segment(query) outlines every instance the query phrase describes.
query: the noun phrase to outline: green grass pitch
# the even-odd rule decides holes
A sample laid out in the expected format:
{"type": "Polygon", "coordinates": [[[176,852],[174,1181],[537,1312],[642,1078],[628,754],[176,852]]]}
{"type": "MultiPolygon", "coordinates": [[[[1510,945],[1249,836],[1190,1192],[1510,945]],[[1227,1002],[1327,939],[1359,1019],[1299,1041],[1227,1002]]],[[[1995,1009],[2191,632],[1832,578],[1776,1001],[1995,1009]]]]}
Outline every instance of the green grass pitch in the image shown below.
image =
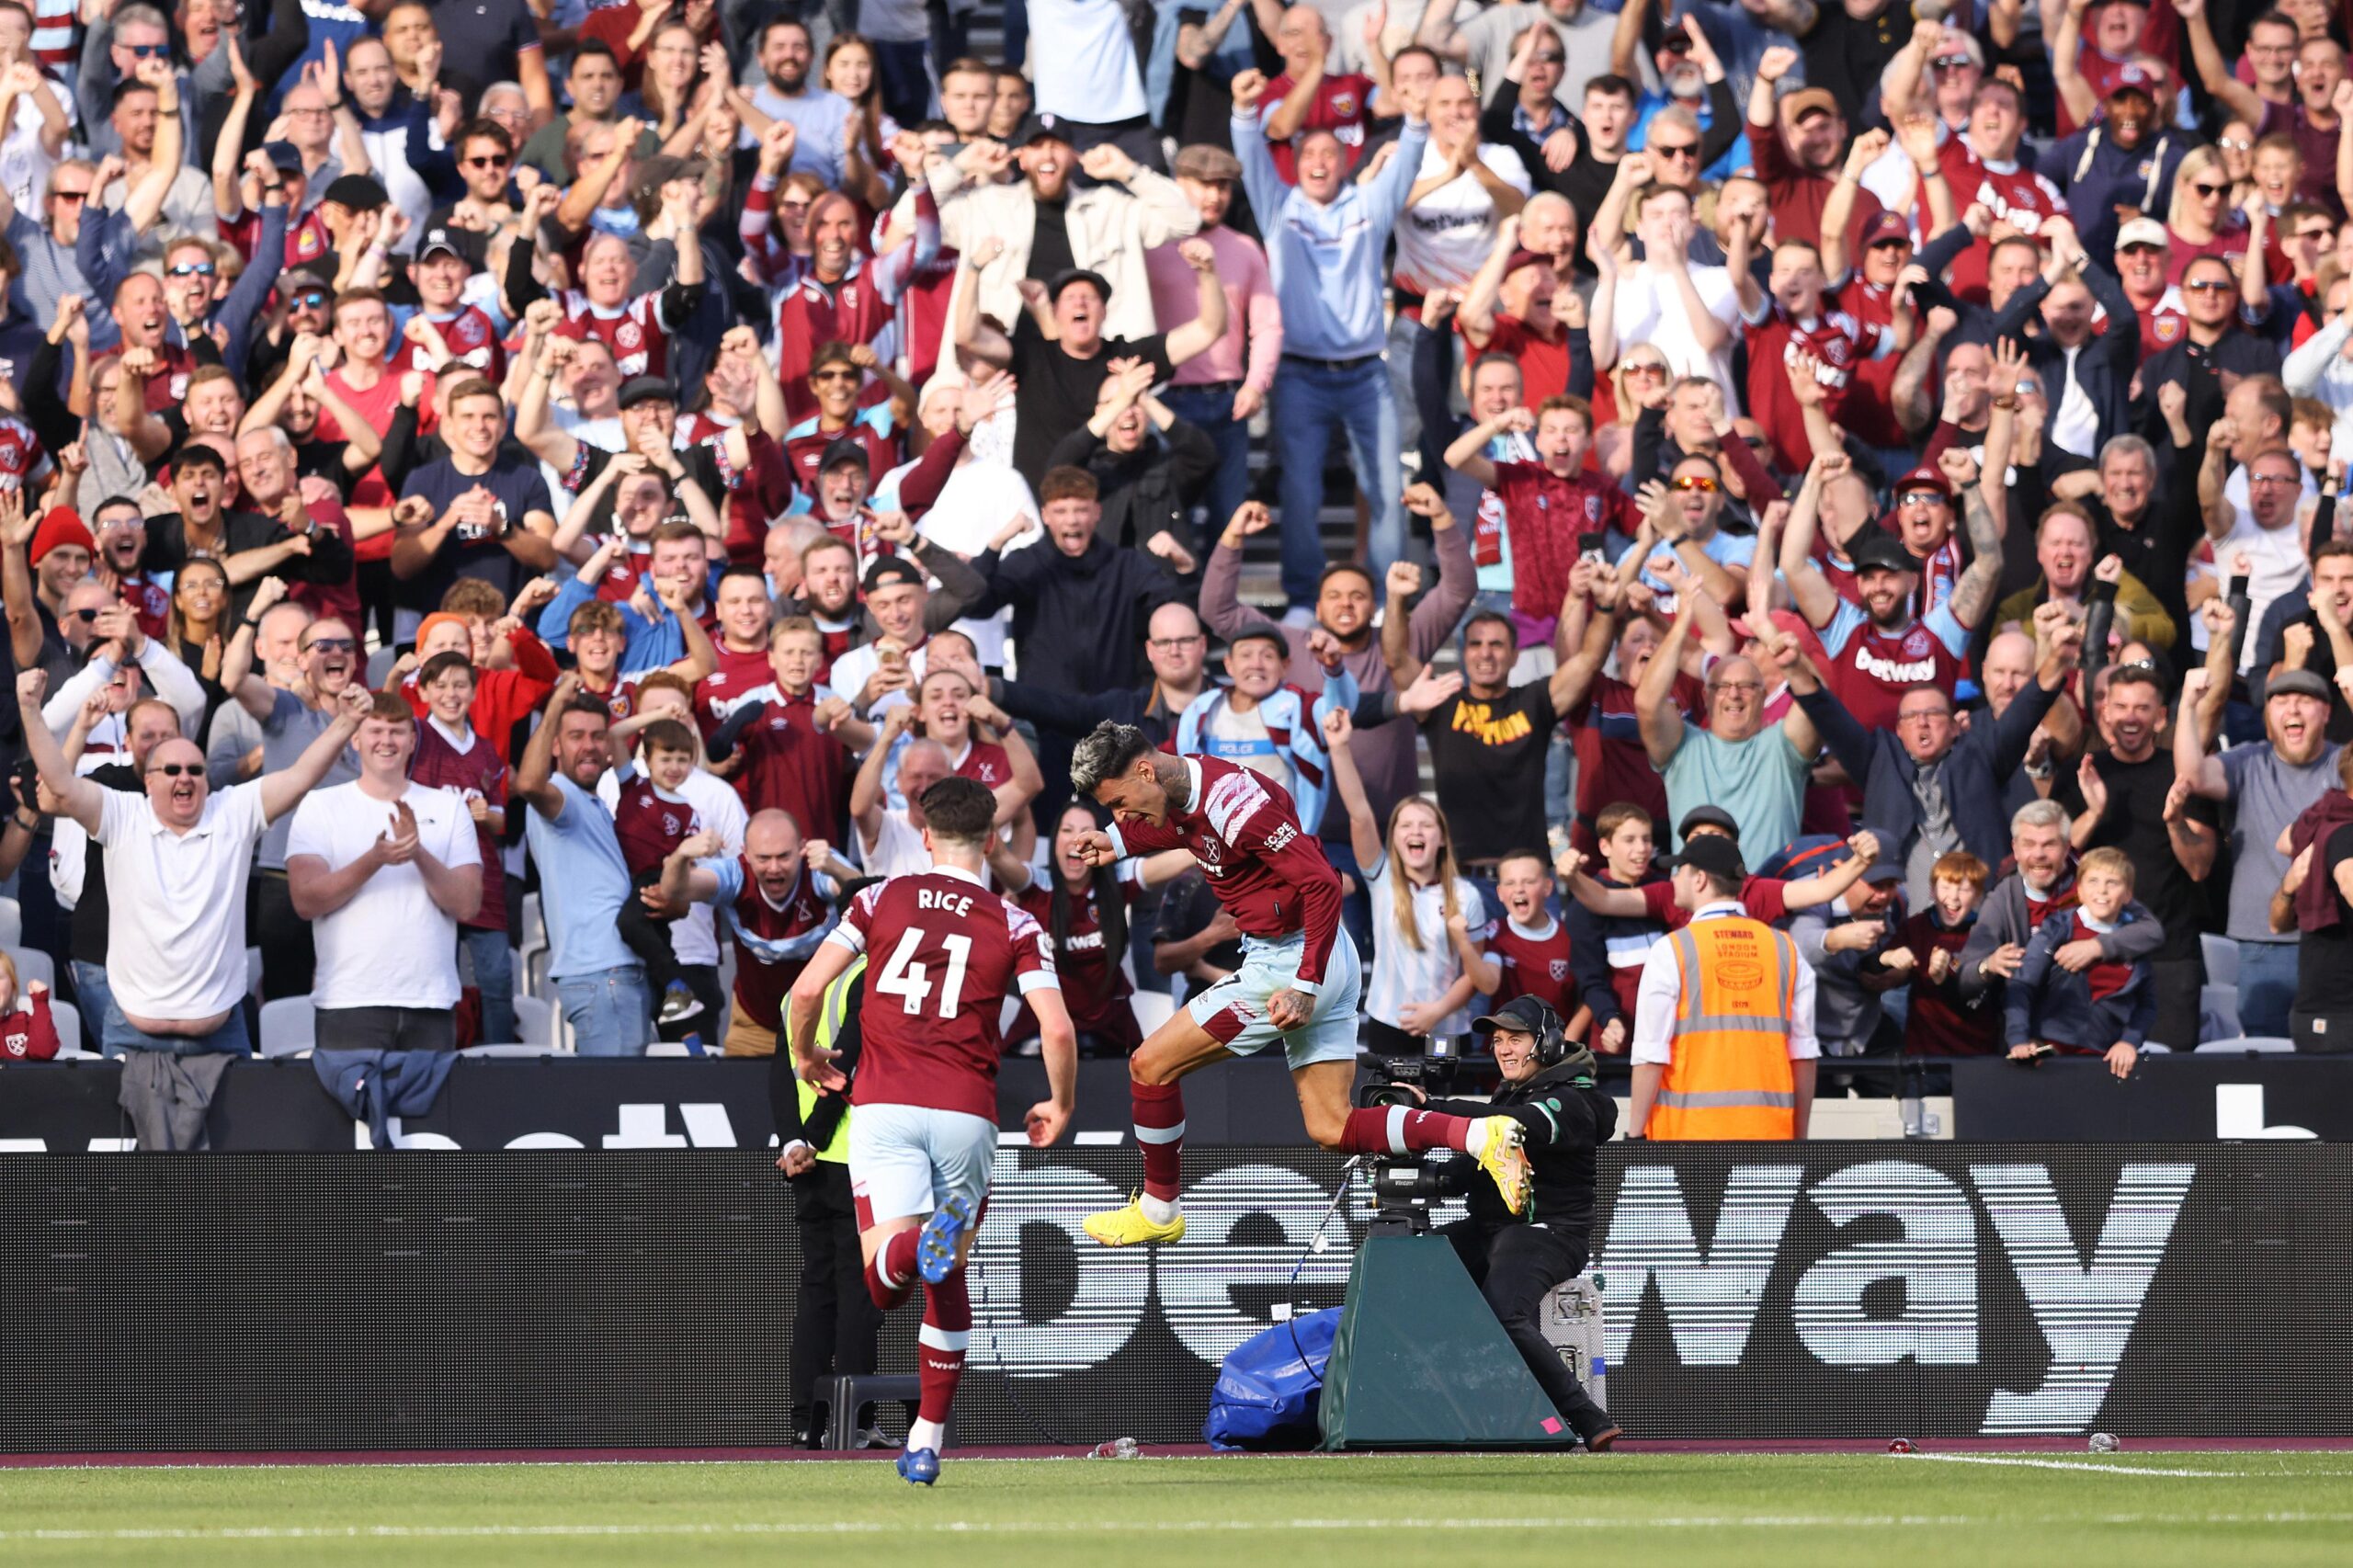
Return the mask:
{"type": "Polygon", "coordinates": [[[1411,1565],[1471,1562],[1678,1563],[1927,1568],[1938,1564],[2341,1565],[2353,1559],[2353,1453],[2207,1452],[1922,1456],[1655,1454],[1074,1460],[949,1460],[936,1490],[911,1489],[884,1462],[135,1469],[0,1471],[0,1562],[18,1568],[66,1563],[588,1565],[856,1562],[986,1568],[1123,1568],[1166,1563],[1411,1565]]]}

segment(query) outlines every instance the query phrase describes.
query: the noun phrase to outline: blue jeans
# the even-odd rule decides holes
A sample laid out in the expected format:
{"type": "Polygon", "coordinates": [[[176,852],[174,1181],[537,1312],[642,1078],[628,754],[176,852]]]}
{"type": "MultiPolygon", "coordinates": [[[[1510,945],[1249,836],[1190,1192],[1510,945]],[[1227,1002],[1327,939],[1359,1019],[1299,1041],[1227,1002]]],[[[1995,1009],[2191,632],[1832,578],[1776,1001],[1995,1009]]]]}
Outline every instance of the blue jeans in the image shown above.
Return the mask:
{"type": "Polygon", "coordinates": [[[1376,358],[1347,369],[1334,370],[1286,357],[1279,366],[1272,398],[1272,457],[1279,474],[1282,586],[1292,608],[1313,606],[1327,560],[1316,517],[1324,500],[1323,468],[1336,426],[1346,433],[1355,476],[1370,509],[1369,561],[1375,585],[1383,581],[1388,566],[1404,556],[1399,415],[1384,363],[1376,358]]]}
{"type": "Polygon", "coordinates": [[[911,126],[928,117],[934,90],[926,69],[927,41],[898,42],[876,40],[870,40],[881,83],[881,95],[886,110],[904,126],[911,126]]]}
{"type": "Polygon", "coordinates": [[[2238,941],[2238,1012],[2242,1033],[2248,1036],[2289,1037],[2290,1014],[2297,989],[2298,944],[2293,941],[2238,941]]]}
{"type": "Polygon", "coordinates": [[[482,1005],[482,1031],[480,1043],[494,1044],[517,1043],[514,995],[513,953],[504,929],[460,927],[459,947],[470,958],[482,1005]]]}
{"type": "MultiPolygon", "coordinates": [[[[114,1006],[110,983],[103,965],[74,960],[72,968],[85,1034],[92,1044],[102,1046],[108,1026],[128,1027],[114,1006]]],[[[83,1041],[65,1042],[79,1047],[83,1041]]]]}
{"type": "Polygon", "coordinates": [[[559,1006],[573,1031],[575,1052],[585,1056],[642,1056],[653,1036],[652,1006],[642,966],[631,965],[554,981],[559,1006]]]}
{"type": "Polygon", "coordinates": [[[1205,487],[1196,520],[1197,539],[1184,541],[1203,555],[1248,496],[1248,426],[1232,416],[1233,392],[1173,385],[1163,393],[1161,401],[1180,418],[1195,426],[1210,437],[1219,460],[1205,487]]]}
{"type": "Polygon", "coordinates": [[[102,1036],[104,1055],[116,1058],[135,1051],[194,1055],[218,1053],[251,1055],[254,1050],[247,1031],[243,1005],[231,1010],[226,1022],[210,1034],[201,1036],[153,1036],[138,1030],[129,1024],[118,1006],[110,1006],[102,1036]]]}

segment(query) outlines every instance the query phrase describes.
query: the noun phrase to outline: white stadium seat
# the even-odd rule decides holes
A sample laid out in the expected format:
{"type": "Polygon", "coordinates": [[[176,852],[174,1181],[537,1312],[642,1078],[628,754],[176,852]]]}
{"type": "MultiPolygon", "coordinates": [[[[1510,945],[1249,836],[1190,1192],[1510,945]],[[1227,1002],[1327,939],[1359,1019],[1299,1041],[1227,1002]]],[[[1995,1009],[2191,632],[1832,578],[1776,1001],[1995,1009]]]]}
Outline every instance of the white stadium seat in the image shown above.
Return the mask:
{"type": "Polygon", "coordinates": [[[22,930],[21,906],[16,899],[11,897],[0,897],[0,948],[15,948],[21,939],[22,930]]]}
{"type": "Polygon", "coordinates": [[[2295,1050],[2293,1040],[2280,1037],[2240,1037],[2200,1043],[2196,1049],[2195,1054],[2289,1053],[2295,1050]]]}
{"type": "Polygon", "coordinates": [[[260,1009],[260,1054],[266,1058],[299,1055],[312,1050],[315,1043],[315,1013],[309,997],[289,997],[265,1003],[260,1009]]]}
{"type": "Polygon", "coordinates": [[[54,961],[46,951],[10,945],[6,949],[17,971],[17,981],[20,991],[38,980],[47,984],[54,991],[56,987],[54,961]]]}
{"type": "Polygon", "coordinates": [[[2211,933],[2200,933],[2200,943],[2208,983],[2215,984],[2236,986],[2238,981],[2238,949],[2236,942],[2226,937],[2211,933]]]}
{"type": "Polygon", "coordinates": [[[549,999],[518,994],[513,1002],[516,1017],[516,1032],[521,1043],[551,1046],[554,1045],[553,1006],[549,999]]]}

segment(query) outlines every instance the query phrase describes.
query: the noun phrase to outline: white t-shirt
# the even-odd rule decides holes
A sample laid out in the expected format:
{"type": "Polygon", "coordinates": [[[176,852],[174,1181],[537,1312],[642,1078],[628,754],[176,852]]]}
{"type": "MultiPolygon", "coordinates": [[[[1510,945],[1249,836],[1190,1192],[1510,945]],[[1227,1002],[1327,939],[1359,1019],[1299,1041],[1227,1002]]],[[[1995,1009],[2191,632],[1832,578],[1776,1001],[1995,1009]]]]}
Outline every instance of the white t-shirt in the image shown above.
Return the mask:
{"type": "Polygon", "coordinates": [[[883,807],[880,813],[881,826],[875,841],[870,845],[865,842],[862,829],[858,829],[866,872],[871,876],[883,878],[921,873],[932,868],[932,857],[924,846],[922,831],[912,824],[904,810],[883,807]]]}
{"type": "MultiPolygon", "coordinates": [[[[741,797],[727,781],[698,767],[684,779],[678,794],[694,812],[696,830],[718,834],[722,845],[719,858],[732,858],[741,852],[748,817],[741,797]]],[[[668,926],[674,953],[681,964],[716,965],[721,960],[712,906],[698,903],[668,926]]],[[[608,810],[618,809],[623,770],[608,769],[599,781],[597,794],[608,810]]],[[[775,698],[773,685],[751,695],[775,698]]],[[[824,700],[821,687],[818,700],[824,700]]]]}
{"type": "Polygon", "coordinates": [[[144,793],[104,790],[97,837],[104,849],[110,921],[107,969],[117,1003],[126,1014],[163,1020],[201,1020],[239,1006],[247,993],[245,902],[254,851],[267,825],[258,783],[215,791],[209,798],[199,824],[187,834],[175,834],[159,820],[144,793]]]}
{"type": "MultiPolygon", "coordinates": [[[[1461,965],[1445,922],[1444,888],[1438,883],[1414,886],[1410,897],[1419,949],[1409,944],[1396,919],[1392,871],[1385,854],[1366,872],[1365,884],[1371,909],[1375,952],[1365,994],[1366,1010],[1374,1019],[1402,1029],[1401,1012],[1407,1004],[1434,1002],[1461,976],[1461,965]]],[[[1474,885],[1458,876],[1454,887],[1459,911],[1473,934],[1484,929],[1487,918],[1482,898],[1474,885]]],[[[1468,1033],[1471,1015],[1466,1004],[1426,1033],[1441,1039],[1468,1033]]]]}
{"type": "MultiPolygon", "coordinates": [[[[1395,226],[1395,278],[1400,290],[1419,295],[1435,287],[1465,287],[1494,249],[1499,221],[1493,197],[1473,175],[1465,172],[1404,212],[1395,226]]],[[[1526,196],[1532,194],[1533,185],[1520,157],[1507,146],[1482,143],[1479,159],[1493,175],[1526,196]]],[[[1434,177],[1449,167],[1449,157],[1433,143],[1427,145],[1416,179],[1434,177]]]]}
{"type": "MultiPolygon", "coordinates": [[[[421,869],[415,863],[380,867],[341,907],[312,923],[317,959],[312,1000],[318,1009],[370,1007],[450,1008],[458,1003],[460,987],[456,960],[456,920],[434,903],[421,869]]],[[[332,872],[358,860],[392,824],[395,804],[369,793],[357,781],[312,791],[294,812],[286,855],[318,859],[332,872]]],[[[456,791],[411,784],[404,798],[416,820],[419,849],[450,869],[480,866],[479,835],[464,801],[456,791]]]]}
{"type": "Polygon", "coordinates": [[[1678,284],[1668,273],[1644,263],[1621,278],[1615,297],[1613,321],[1621,353],[1626,346],[1645,343],[1655,345],[1666,359],[1672,376],[1705,376],[1717,381],[1723,390],[1729,412],[1738,415],[1744,406],[1731,369],[1731,349],[1739,341],[1737,296],[1725,267],[1694,265],[1688,267],[1695,290],[1706,309],[1731,331],[1723,347],[1712,354],[1701,350],[1678,284]]]}
{"type": "MultiPolygon", "coordinates": [[[[2304,550],[2302,530],[2295,521],[2270,530],[2256,526],[2250,512],[2241,508],[2233,529],[2211,547],[2218,568],[2226,574],[2235,554],[2243,551],[2249,556],[2253,569],[2249,584],[2250,624],[2259,626],[2268,607],[2275,599],[2305,585],[2311,567],[2304,550]]],[[[2245,673],[2254,662],[2256,638],[2246,638],[2239,669],[2245,673]]],[[[2236,477],[2243,481],[2244,470],[2236,477]]]]}
{"type": "MultiPolygon", "coordinates": [[[[868,642],[845,653],[832,664],[828,680],[831,690],[854,705],[880,665],[877,642],[868,642]]],[[[862,716],[879,722],[881,715],[891,707],[909,703],[926,674],[928,639],[924,643],[907,651],[911,685],[907,689],[887,693],[877,699],[871,712],[862,716]]]]}
{"type": "Polygon", "coordinates": [[[1144,116],[1149,110],[1125,7],[1117,0],[1032,0],[1029,6],[1029,45],[1036,111],[1086,123],[1115,122],[1144,116]]]}

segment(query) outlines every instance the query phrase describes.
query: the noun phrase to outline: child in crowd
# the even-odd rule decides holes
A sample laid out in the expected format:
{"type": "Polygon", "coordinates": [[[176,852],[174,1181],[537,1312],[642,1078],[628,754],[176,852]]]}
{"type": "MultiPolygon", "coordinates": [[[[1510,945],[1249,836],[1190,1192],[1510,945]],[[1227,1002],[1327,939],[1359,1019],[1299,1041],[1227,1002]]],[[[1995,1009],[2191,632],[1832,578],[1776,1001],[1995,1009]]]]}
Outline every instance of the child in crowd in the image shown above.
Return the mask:
{"type": "Polygon", "coordinates": [[[465,653],[452,649],[432,654],[418,673],[416,695],[426,705],[425,722],[418,724],[410,776],[416,784],[451,790],[464,798],[477,830],[482,873],[482,901],[475,914],[459,924],[459,945],[471,960],[481,1000],[481,1040],[488,1044],[516,1041],[515,987],[500,844],[506,829],[509,769],[499,747],[472,722],[478,699],[475,671],[465,653]]]}
{"type": "Polygon", "coordinates": [[[2078,864],[2076,906],[2051,914],[2035,932],[2005,994],[2006,1034],[2010,1060],[2032,1063],[2058,1051],[2103,1055],[2118,1078],[2129,1076],[2155,1017],[2157,1005],[2147,960],[2120,962],[2097,958],[2097,937],[2141,917],[2131,908],[2135,881],[2133,866],[2121,848],[2103,847],[2086,853],[2078,864]],[[2076,970],[2062,960],[2082,955],[2087,945],[2093,960],[2076,970]]]}
{"type": "Polygon", "coordinates": [[[1967,1006],[1961,1000],[1958,984],[1961,954],[1976,922],[1977,914],[1990,880],[1990,869],[1981,858],[1962,849],[1941,856],[1931,868],[1933,906],[1911,915],[1898,926],[1897,946],[1881,956],[1883,966],[1910,970],[1911,978],[1904,1031],[1904,1051],[1914,1055],[1986,1055],[1995,1049],[1999,1019],[1990,1007],[1967,1006]]]}
{"type": "Polygon", "coordinates": [[[18,972],[12,955],[0,949],[0,1061],[51,1060],[58,1054],[60,1043],[51,1008],[50,987],[38,979],[20,990],[18,972]]]}
{"type": "MultiPolygon", "coordinates": [[[[642,773],[623,781],[614,824],[625,862],[635,887],[645,888],[659,883],[667,857],[702,826],[683,791],[700,757],[699,743],[689,725],[666,716],[643,724],[640,752],[642,773]]],[[[704,1010],[682,974],[668,928],[678,916],[652,912],[637,898],[623,902],[619,923],[624,940],[645,965],[649,990],[657,999],[657,1024],[676,1023],[704,1010]]]]}
{"type": "Polygon", "coordinates": [[[1597,1042],[1600,1050],[1623,1050],[1627,1028],[1609,983],[1609,972],[1600,945],[1590,940],[1580,947],[1572,937],[1568,926],[1551,912],[1555,882],[1543,853],[1531,849],[1508,851],[1496,864],[1496,893],[1503,917],[1490,922],[1487,930],[1488,949],[1501,975],[1489,1005],[1492,1012],[1521,995],[1535,995],[1566,1021],[1565,1031],[1570,1040],[1597,1042]],[[1600,1037],[1588,1033],[1599,1024],[1600,1037]]]}

